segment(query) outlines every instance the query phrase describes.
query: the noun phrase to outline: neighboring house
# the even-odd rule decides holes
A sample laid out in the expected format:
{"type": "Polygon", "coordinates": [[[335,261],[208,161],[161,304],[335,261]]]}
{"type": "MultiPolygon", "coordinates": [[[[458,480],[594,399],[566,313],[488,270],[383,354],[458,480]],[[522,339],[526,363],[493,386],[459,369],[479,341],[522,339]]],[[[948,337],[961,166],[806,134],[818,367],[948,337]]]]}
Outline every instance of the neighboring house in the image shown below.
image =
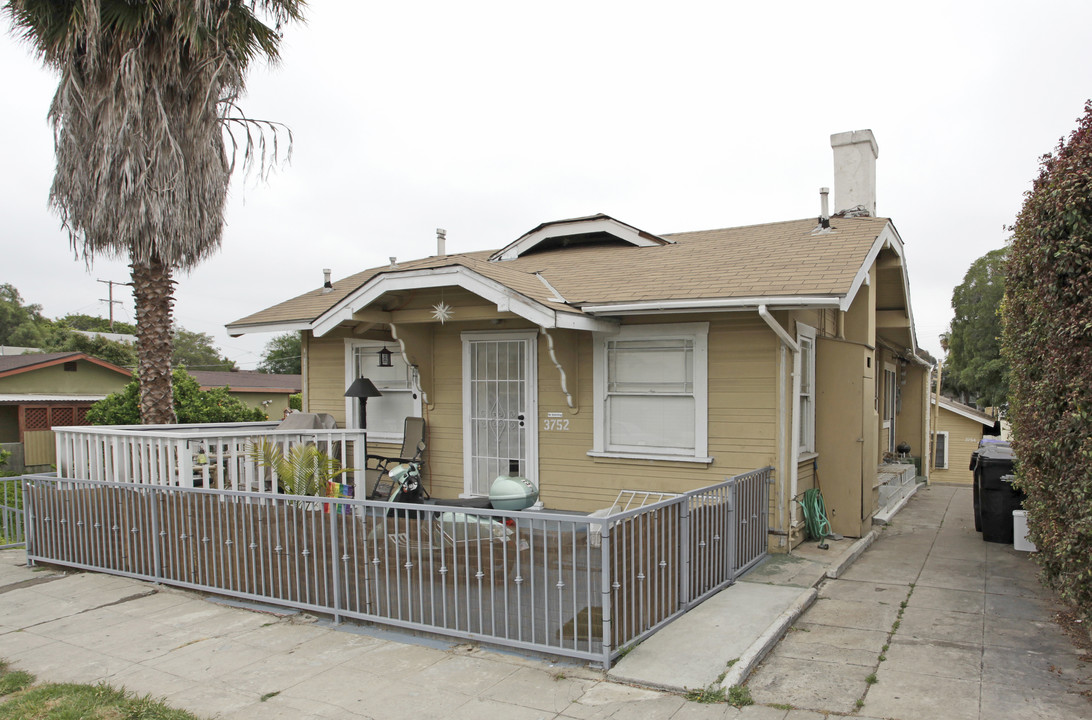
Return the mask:
{"type": "Polygon", "coordinates": [[[22,454],[22,464],[29,469],[46,469],[56,460],[52,426],[86,425],[86,414],[91,405],[111,393],[122,390],[132,378],[131,371],[80,352],[62,352],[0,356],[0,443],[16,452],[16,459],[22,454]]]}
{"type": "Polygon", "coordinates": [[[931,481],[972,485],[973,473],[970,469],[970,458],[984,436],[997,436],[1000,432],[1000,422],[993,417],[981,411],[948,398],[940,396],[935,425],[934,465],[931,474],[931,481]]]}
{"type": "Polygon", "coordinates": [[[837,214],[822,217],[735,228],[656,235],[602,214],[544,223],[499,250],[446,255],[441,232],[436,256],[362,271],[227,325],[229,333],[302,332],[304,410],[334,414],[340,425],[359,426],[357,401],[343,394],[356,376],[370,377],[384,395],[368,401],[369,445],[400,442],[404,416],[427,418],[429,491],[437,497],[482,495],[511,462],[538,487],[549,508],[589,511],[610,506],[620,489],[680,492],[712,484],[736,474],[772,464],[776,477],[770,506],[771,548],[801,541],[803,523],[795,498],[819,479],[834,531],[854,537],[867,533],[878,504],[878,465],[905,441],[915,456],[928,457],[927,401],[931,367],[917,353],[902,239],[889,219],[875,217],[875,140],[870,130],[834,135],[837,214]]]}
{"type": "Polygon", "coordinates": [[[131,345],[135,345],[137,340],[136,335],[96,331],[71,330],[71,332],[91,339],[100,338],[113,342],[131,345]]]}
{"type": "Polygon", "coordinates": [[[250,407],[263,409],[269,419],[280,420],[289,406],[289,395],[302,392],[301,375],[260,373],[255,371],[212,371],[186,370],[199,383],[200,389],[205,391],[220,387],[226,387],[231,395],[250,407]]]}

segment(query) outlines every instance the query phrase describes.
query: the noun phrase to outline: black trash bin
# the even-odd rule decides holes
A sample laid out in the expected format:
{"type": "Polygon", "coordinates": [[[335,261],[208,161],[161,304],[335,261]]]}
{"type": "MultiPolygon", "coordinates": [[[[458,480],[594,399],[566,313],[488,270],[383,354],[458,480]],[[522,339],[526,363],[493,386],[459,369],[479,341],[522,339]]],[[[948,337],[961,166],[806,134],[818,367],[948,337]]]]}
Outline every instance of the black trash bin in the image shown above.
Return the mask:
{"type": "Polygon", "coordinates": [[[996,438],[983,438],[979,443],[979,447],[971,454],[969,468],[973,473],[973,512],[976,532],[982,532],[981,499],[980,493],[981,481],[981,475],[978,466],[978,452],[981,448],[997,446],[1010,447],[1010,442],[996,438]]]}
{"type": "Polygon", "coordinates": [[[1012,544],[1014,539],[1012,511],[1021,509],[1025,497],[1024,493],[1013,488],[1012,482],[1014,478],[1014,456],[1011,448],[1002,446],[981,447],[977,452],[977,461],[975,471],[975,478],[979,487],[979,500],[981,515],[981,530],[984,541],[1000,543],[1012,544]]]}

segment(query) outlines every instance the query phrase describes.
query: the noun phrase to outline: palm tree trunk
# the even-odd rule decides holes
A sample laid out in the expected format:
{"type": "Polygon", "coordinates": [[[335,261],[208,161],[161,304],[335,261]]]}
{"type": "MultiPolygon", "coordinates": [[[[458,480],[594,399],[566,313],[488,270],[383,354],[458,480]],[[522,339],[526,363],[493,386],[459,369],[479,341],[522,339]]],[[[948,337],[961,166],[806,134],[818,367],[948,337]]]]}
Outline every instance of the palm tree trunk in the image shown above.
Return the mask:
{"type": "Polygon", "coordinates": [[[138,363],[138,377],[140,389],[140,411],[142,424],[149,425],[175,423],[171,377],[171,360],[173,347],[172,326],[173,284],[170,267],[159,260],[158,256],[154,256],[145,264],[134,262],[131,266],[136,312],[138,363]]]}

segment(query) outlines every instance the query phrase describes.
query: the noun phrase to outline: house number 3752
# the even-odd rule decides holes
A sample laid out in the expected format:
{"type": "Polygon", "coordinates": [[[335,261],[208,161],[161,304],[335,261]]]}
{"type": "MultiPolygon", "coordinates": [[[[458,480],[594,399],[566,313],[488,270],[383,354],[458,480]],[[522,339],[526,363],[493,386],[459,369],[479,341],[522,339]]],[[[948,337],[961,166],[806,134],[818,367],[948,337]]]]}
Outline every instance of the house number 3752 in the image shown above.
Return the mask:
{"type": "Polygon", "coordinates": [[[569,419],[546,418],[544,421],[544,430],[549,431],[569,431],[569,419]]]}

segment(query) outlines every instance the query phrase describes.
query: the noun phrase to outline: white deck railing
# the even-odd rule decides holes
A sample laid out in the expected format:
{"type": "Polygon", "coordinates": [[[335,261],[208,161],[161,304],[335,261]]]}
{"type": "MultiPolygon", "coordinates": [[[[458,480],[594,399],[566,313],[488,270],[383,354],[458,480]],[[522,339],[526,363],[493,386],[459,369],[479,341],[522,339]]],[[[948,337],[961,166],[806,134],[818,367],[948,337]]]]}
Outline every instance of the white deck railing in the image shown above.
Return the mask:
{"type": "MultiPolygon", "coordinates": [[[[335,429],[277,430],[278,422],[255,422],[194,425],[55,427],[57,470],[59,477],[165,486],[215,488],[238,491],[279,492],[271,470],[259,466],[252,454],[253,446],[261,439],[278,443],[286,453],[296,444],[311,443],[324,453],[340,460],[346,468],[364,468],[365,436],[364,431],[335,429]]],[[[356,472],[351,471],[340,477],[338,481],[356,484],[356,472]]]]}

